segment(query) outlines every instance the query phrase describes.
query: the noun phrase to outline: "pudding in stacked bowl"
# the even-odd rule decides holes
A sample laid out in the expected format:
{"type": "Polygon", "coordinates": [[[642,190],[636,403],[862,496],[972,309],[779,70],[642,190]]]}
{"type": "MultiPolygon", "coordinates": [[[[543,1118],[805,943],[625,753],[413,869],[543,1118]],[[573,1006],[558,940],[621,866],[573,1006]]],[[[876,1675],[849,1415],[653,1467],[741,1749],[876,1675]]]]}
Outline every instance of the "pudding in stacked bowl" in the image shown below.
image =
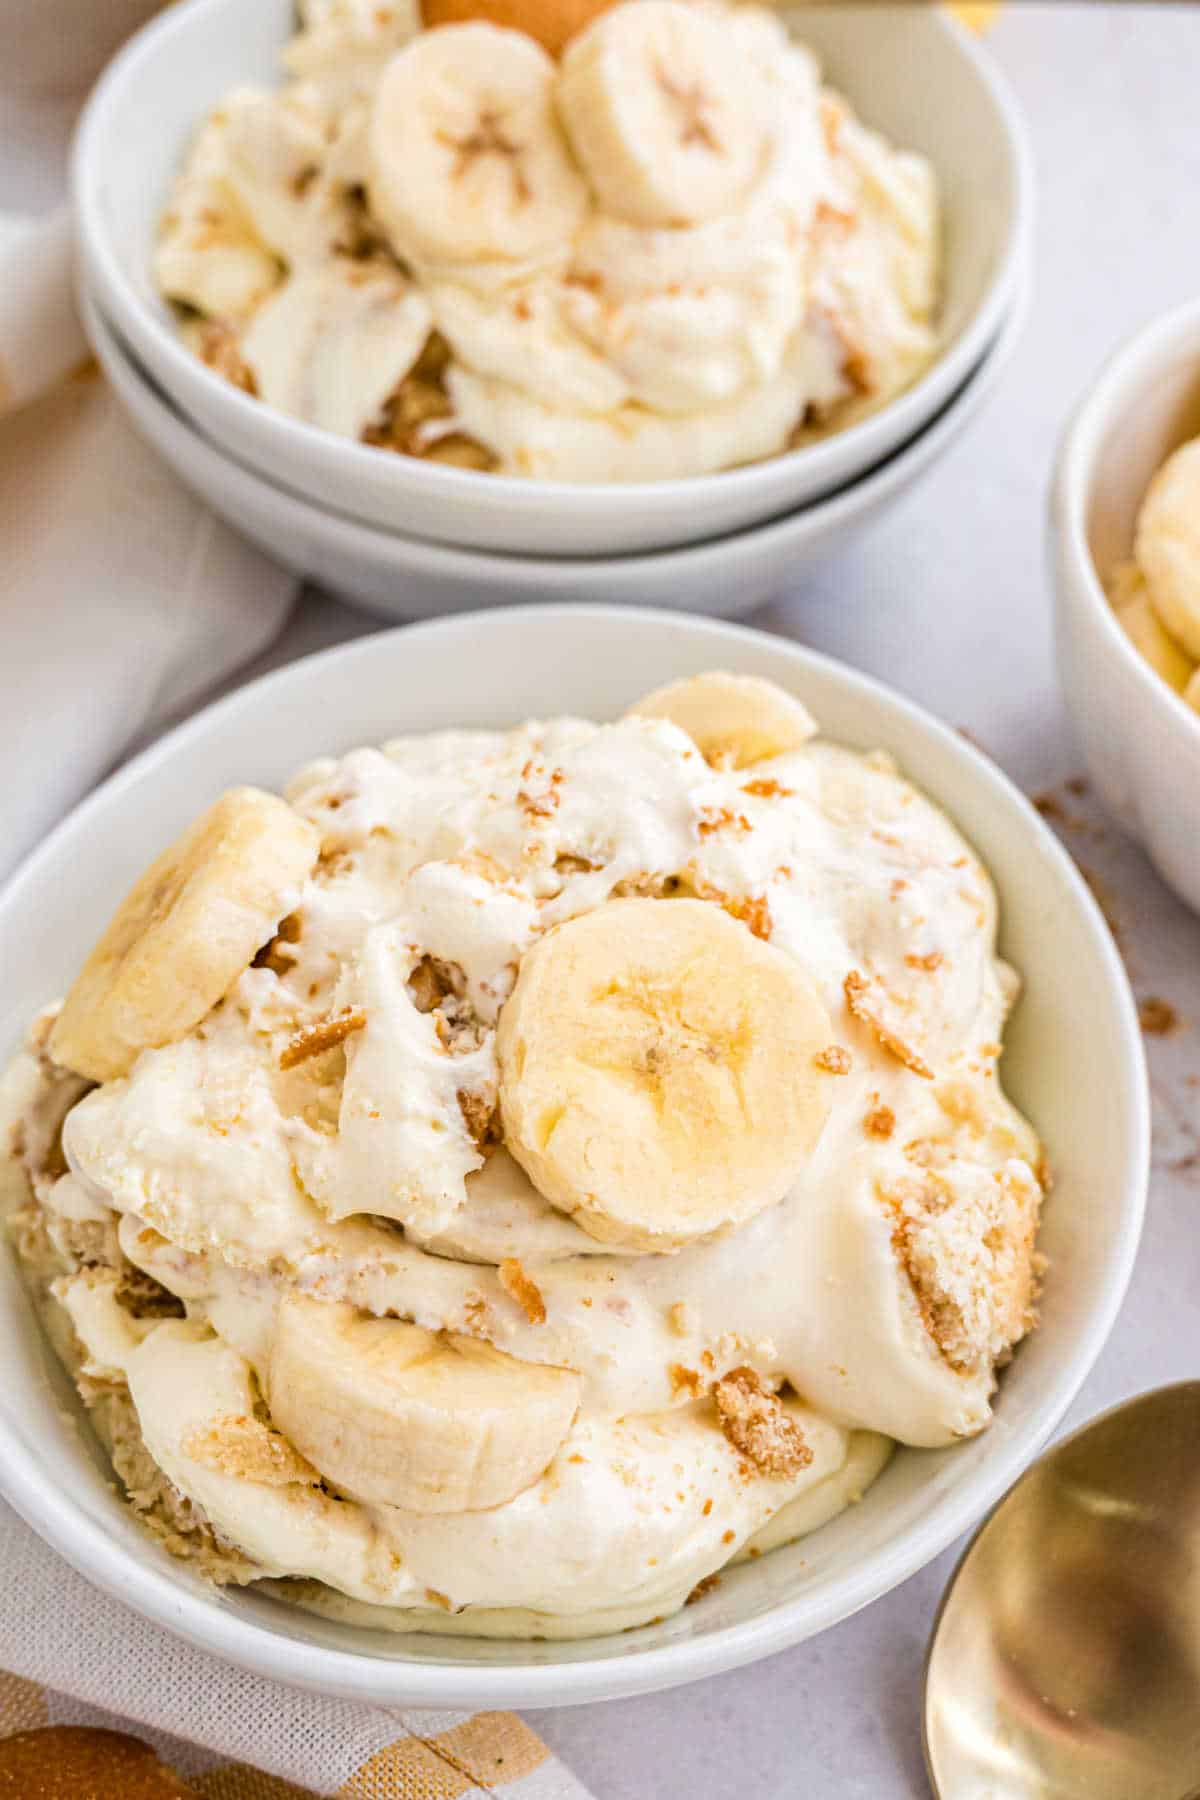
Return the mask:
{"type": "Polygon", "coordinates": [[[733,532],[829,497],[918,436],[980,366],[1017,302],[1029,223],[1029,176],[1021,132],[1000,82],[957,28],[924,8],[793,12],[782,22],[761,9],[639,0],[604,11],[553,57],[530,35],[479,22],[425,29],[403,8],[311,7],[296,35],[290,6],[266,4],[231,30],[229,0],[194,0],[143,33],[110,70],[87,111],[74,158],[85,285],[99,313],[175,407],[223,453],[310,504],[393,534],[550,559],[652,552],[733,532]],[[137,155],[125,127],[136,92],[140,123],[137,155]]]}
{"type": "Polygon", "coordinates": [[[858,480],[825,499],[771,521],[713,539],[650,554],[600,557],[533,557],[458,548],[368,526],[275,485],[223,453],[172,406],[85,297],[83,311],[92,346],[131,423],[193,490],[231,524],[279,561],[326,589],[384,616],[398,619],[541,599],[656,606],[699,613],[738,614],[765,603],[887,511],[950,446],[995,390],[1019,340],[1025,313],[1024,292],[983,365],[920,434],[858,480]]]}

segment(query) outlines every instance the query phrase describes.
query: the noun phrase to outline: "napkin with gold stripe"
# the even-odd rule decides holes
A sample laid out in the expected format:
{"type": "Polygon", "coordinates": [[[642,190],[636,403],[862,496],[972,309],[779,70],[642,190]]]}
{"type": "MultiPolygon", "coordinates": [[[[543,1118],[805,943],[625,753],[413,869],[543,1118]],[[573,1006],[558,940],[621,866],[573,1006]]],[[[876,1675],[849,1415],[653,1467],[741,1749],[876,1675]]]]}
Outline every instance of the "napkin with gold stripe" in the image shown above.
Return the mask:
{"type": "Polygon", "coordinates": [[[6,1572],[6,1603],[0,1614],[0,1737],[49,1725],[83,1725],[136,1734],[206,1800],[295,1800],[301,1796],[336,1796],[349,1800],[589,1800],[588,1790],[571,1775],[523,1720],[510,1712],[423,1712],[378,1707],[301,1692],[219,1661],[130,1612],[59,1560],[10,1509],[0,1503],[0,1565],[6,1572]]]}

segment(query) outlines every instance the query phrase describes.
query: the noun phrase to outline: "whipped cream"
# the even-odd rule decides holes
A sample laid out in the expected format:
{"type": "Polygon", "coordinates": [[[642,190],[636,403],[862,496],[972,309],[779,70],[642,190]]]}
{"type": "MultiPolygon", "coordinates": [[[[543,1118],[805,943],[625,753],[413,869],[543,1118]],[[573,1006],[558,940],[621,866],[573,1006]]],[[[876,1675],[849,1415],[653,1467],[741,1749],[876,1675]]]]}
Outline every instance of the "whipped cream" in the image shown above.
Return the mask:
{"type": "Polygon", "coordinates": [[[312,763],[288,787],[290,805],[320,833],[320,859],[274,942],[198,1027],[89,1093],[27,1057],[5,1084],[41,1209],[65,1254],[87,1229],[120,1243],[56,1282],[90,1380],[126,1384],[151,1457],[257,1576],[296,1581],[295,1597],[327,1610],[354,1603],[397,1628],[567,1635],[640,1623],[676,1608],[699,1581],[736,1555],[813,1529],[861,1492],[885,1461],[889,1442],[941,1447],[987,1426],[998,1366],[1031,1323],[1042,1156],[1034,1133],[999,1085],[1000,1036],[1019,983],[995,952],[996,900],[987,872],[947,817],[880,755],[863,756],[817,738],[748,768],[713,767],[668,719],[631,717],[610,726],[558,719],[503,733],[439,733],[312,763]],[[496,1027],[530,952],[558,927],[641,894],[668,908],[677,893],[723,908],[804,973],[831,1020],[829,1116],[785,1198],[740,1225],[665,1255],[600,1241],[540,1193],[498,1134],[496,1027]],[[418,1513],[333,1491],[269,1420],[280,1305],[294,1294],[486,1343],[515,1361],[577,1374],[579,1410],[542,1475],[505,1503],[481,1511],[418,1513]],[[722,1381],[759,1383],[772,1430],[796,1426],[808,1457],[758,1462],[713,1408],[722,1381]],[[132,1317],[106,1264],[156,1282],[187,1318],[132,1317]],[[42,1176],[48,1132],[62,1112],[66,1173],[42,1176]],[[331,1019],[352,1024],[323,1054],[294,1056],[331,1019]]]}
{"type": "Polygon", "coordinates": [[[706,0],[628,0],[592,21],[554,63],[531,37],[477,23],[421,30],[415,6],[311,0],[283,59],[288,81],[278,90],[235,89],[199,130],[164,218],[155,272],[163,294],[189,310],[184,334],[206,361],[271,406],[337,434],[424,456],[465,437],[480,465],[534,478],[600,482],[681,478],[759,460],[884,404],[916,378],[935,354],[939,219],[934,174],[922,157],[890,148],[821,83],[816,61],[765,8],[706,0]]]}

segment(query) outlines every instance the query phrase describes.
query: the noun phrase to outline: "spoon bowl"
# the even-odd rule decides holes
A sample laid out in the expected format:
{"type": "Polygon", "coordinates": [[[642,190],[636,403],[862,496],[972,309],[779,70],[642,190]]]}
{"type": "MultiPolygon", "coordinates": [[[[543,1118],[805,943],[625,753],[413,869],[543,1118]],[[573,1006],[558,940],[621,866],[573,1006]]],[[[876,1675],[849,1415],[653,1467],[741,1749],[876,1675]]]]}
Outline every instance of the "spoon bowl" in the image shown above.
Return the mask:
{"type": "Polygon", "coordinates": [[[931,1639],[925,1686],[925,1750],[932,1785],[940,1800],[1194,1800],[1200,1793],[1200,1381],[1153,1390],[1108,1412],[1048,1452],[1020,1478],[973,1538],[947,1590],[931,1639]]]}

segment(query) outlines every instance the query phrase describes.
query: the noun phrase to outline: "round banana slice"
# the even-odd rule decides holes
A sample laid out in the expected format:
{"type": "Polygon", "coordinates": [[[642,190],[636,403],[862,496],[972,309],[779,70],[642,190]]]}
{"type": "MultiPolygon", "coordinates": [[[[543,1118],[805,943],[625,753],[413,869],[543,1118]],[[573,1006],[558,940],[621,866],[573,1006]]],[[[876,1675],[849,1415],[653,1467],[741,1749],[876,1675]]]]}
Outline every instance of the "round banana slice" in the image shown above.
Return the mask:
{"type": "Polygon", "coordinates": [[[557,93],[559,113],[572,145],[606,211],[638,224],[682,226],[735,210],[763,165],[769,109],[745,59],[731,53],[724,22],[681,0],[643,0],[605,13],[572,41],[564,55],[557,93]]]}
{"type": "Polygon", "coordinates": [[[525,955],[513,994],[502,1011],[497,1037],[502,1115],[508,1147],[543,1194],[598,1239],[652,1251],[671,1250],[741,1223],[784,1197],[818,1138],[830,1107],[829,1080],[813,1059],[833,1038],[829,1016],[796,962],[758,939],[716,905],[692,900],[617,900],[552,929],[525,955]]]}
{"type": "Polygon", "coordinates": [[[1135,542],[1136,559],[1145,576],[1152,606],[1166,630],[1192,658],[1200,660],[1200,437],[1178,448],[1159,469],[1148,489],[1139,514],[1135,542]]]}
{"type": "Polygon", "coordinates": [[[317,860],[320,834],[278,797],[247,786],[228,791],[144,872],[124,899],[69,990],[50,1037],[49,1050],[56,1062],[100,1083],[125,1074],[143,1049],[177,1042],[195,1027],[228,991],[289,910],[317,860]]]}
{"type": "Polygon", "coordinates": [[[579,1405],[582,1380],[573,1370],[521,1361],[473,1338],[430,1332],[408,1322],[370,1317],[343,1303],[328,1303],[292,1292],[281,1302],[269,1370],[269,1400],[274,1421],[317,1468],[340,1488],[362,1500],[431,1514],[497,1507],[515,1497],[540,1477],[568,1433],[579,1405]]]}
{"type": "Polygon", "coordinates": [[[798,748],[817,733],[817,725],[802,703],[769,680],[721,671],[713,671],[682,679],[654,690],[629,709],[632,716],[667,719],[687,732],[707,761],[717,766],[739,769],[798,748]]]}
{"type": "Polygon", "coordinates": [[[389,62],[379,83],[368,129],[369,187],[372,207],[398,254],[421,266],[509,263],[527,269],[562,256],[586,206],[586,186],[572,162],[553,109],[554,63],[530,37],[482,23],[448,26],[422,35],[389,62]]]}
{"type": "Polygon", "coordinates": [[[1192,674],[1193,662],[1164,628],[1149,599],[1144,578],[1134,564],[1126,564],[1120,570],[1111,587],[1115,614],[1119,624],[1134,646],[1159,676],[1178,692],[1183,692],[1192,674]]]}
{"type": "Polygon", "coordinates": [[[485,21],[496,26],[521,31],[534,38],[553,56],[560,56],[566,43],[615,0],[423,0],[421,11],[426,28],[470,21],[485,21]]]}

